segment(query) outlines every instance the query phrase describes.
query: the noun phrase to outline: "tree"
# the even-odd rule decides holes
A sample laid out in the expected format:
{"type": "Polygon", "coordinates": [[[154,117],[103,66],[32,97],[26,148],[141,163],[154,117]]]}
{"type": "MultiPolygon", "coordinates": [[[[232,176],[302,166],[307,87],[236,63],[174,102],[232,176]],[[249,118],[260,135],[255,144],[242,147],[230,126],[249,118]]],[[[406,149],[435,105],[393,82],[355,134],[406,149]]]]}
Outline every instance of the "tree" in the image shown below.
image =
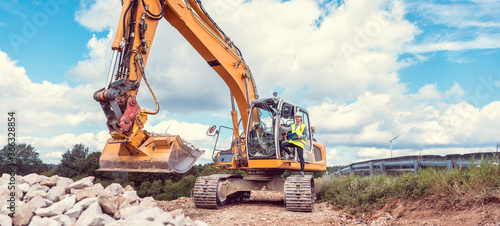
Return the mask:
{"type": "Polygon", "coordinates": [[[56,171],[59,176],[70,177],[75,177],[83,173],[82,168],[89,152],[89,148],[84,146],[83,144],[75,144],[72,149],[73,150],[68,150],[62,155],[62,159],[56,171]]]}
{"type": "Polygon", "coordinates": [[[85,174],[89,176],[93,176],[101,180],[112,180],[116,179],[112,172],[101,171],[97,171],[99,168],[99,159],[101,155],[101,152],[93,152],[87,156],[81,167],[81,173],[85,174]]]}
{"type": "Polygon", "coordinates": [[[35,151],[35,148],[30,145],[22,144],[16,144],[13,147],[5,145],[0,151],[0,172],[7,173],[9,172],[11,167],[14,167],[16,170],[16,175],[26,175],[31,173],[35,173],[40,174],[48,170],[48,166],[42,162],[42,161],[39,157],[39,153],[35,151]]]}
{"type": "Polygon", "coordinates": [[[89,176],[93,176],[97,179],[104,180],[114,180],[115,178],[111,172],[104,172],[96,171],[99,167],[99,159],[101,155],[101,152],[95,152],[89,153],[89,148],[81,144],[77,144],[73,146],[72,151],[68,150],[63,154],[62,159],[60,163],[57,168],[56,173],[61,176],[70,177],[75,177],[80,175],[89,176]]]}

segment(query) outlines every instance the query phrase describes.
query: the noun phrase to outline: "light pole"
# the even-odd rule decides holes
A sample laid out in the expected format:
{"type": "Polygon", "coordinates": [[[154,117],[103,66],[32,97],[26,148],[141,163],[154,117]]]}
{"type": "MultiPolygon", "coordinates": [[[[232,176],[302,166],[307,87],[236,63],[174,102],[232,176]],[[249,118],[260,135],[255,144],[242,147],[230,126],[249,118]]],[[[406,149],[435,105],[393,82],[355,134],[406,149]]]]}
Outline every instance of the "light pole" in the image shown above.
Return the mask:
{"type": "Polygon", "coordinates": [[[393,157],[392,148],[392,141],[393,141],[405,133],[404,131],[403,133],[402,133],[390,140],[390,144],[391,158],[393,157]]]}

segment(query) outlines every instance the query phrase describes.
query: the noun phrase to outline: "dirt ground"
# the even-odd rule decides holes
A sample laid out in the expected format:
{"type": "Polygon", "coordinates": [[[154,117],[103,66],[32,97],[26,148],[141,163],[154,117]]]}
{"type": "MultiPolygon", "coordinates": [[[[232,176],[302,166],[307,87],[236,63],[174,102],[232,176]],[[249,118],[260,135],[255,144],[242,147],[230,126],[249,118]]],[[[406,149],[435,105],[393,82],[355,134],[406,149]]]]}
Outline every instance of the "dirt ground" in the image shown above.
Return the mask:
{"type": "Polygon", "coordinates": [[[417,201],[395,200],[369,216],[356,218],[345,210],[335,209],[324,202],[315,203],[313,213],[288,212],[284,206],[283,197],[280,193],[264,192],[252,192],[251,200],[245,203],[231,204],[217,210],[196,208],[191,198],[182,198],[171,201],[157,201],[158,206],[166,211],[180,212],[192,220],[201,220],[210,225],[452,225],[456,226],[467,225],[500,225],[500,199],[495,199],[474,203],[466,202],[449,203],[449,201],[436,199],[422,199],[417,201]]]}

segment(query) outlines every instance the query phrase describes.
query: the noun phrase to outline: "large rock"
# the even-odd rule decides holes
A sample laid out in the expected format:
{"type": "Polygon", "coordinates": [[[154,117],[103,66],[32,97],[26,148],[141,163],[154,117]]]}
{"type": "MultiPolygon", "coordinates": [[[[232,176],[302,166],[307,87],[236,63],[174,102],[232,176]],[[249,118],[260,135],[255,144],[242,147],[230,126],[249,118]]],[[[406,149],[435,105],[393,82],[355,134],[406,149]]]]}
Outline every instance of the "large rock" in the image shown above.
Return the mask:
{"type": "Polygon", "coordinates": [[[67,187],[70,189],[82,189],[88,187],[90,187],[94,185],[91,179],[92,178],[87,177],[75,182],[74,182],[67,187]]]}
{"type": "Polygon", "coordinates": [[[202,221],[198,220],[195,221],[188,225],[193,226],[208,226],[208,224],[202,221]]]}
{"type": "Polygon", "coordinates": [[[65,209],[64,212],[65,212],[70,209],[74,206],[76,202],[76,198],[74,196],[70,196],[66,198],[63,200],[59,202],[62,203],[65,205],[65,209]]]}
{"type": "Polygon", "coordinates": [[[69,192],[69,189],[68,186],[75,182],[72,179],[63,177],[59,177],[56,183],[56,186],[62,187],[68,190],[66,191],[69,192]]]}
{"type": "Polygon", "coordinates": [[[88,208],[88,207],[96,202],[97,202],[97,198],[93,197],[95,198],[87,198],[77,202],[74,206],[75,207],[81,206],[83,209],[84,210],[88,208]]]}
{"type": "Polygon", "coordinates": [[[17,176],[16,177],[18,185],[19,184],[28,183],[29,184],[24,178],[24,177],[19,175],[17,176]]]}
{"type": "Polygon", "coordinates": [[[34,216],[31,221],[29,225],[30,226],[62,226],[62,223],[58,222],[55,220],[48,218],[43,218],[39,216],[34,216]]]}
{"type": "Polygon", "coordinates": [[[0,187],[6,187],[9,182],[9,180],[0,178],[0,187]]]}
{"type": "Polygon", "coordinates": [[[157,207],[153,207],[155,208],[148,209],[138,213],[134,215],[130,218],[130,223],[131,221],[132,225],[139,225],[151,223],[155,221],[155,218],[163,213],[164,213],[164,211],[157,207]]]}
{"type": "Polygon", "coordinates": [[[129,207],[123,208],[119,210],[119,215],[120,215],[122,219],[128,220],[132,218],[135,215],[145,210],[143,207],[137,206],[131,206],[129,207]]]}
{"type": "MultiPolygon", "coordinates": [[[[67,194],[65,188],[57,186],[53,186],[49,191],[47,195],[49,196],[47,198],[52,201],[55,202],[59,201],[59,196],[67,194]]],[[[54,183],[55,185],[55,182],[54,183]]]]}
{"type": "Polygon", "coordinates": [[[18,187],[23,193],[27,193],[29,191],[30,185],[27,183],[23,183],[18,186],[18,187]]]}
{"type": "Polygon", "coordinates": [[[66,211],[65,215],[69,217],[69,218],[73,218],[77,219],[81,214],[83,211],[83,210],[82,206],[77,206],[79,207],[73,207],[70,209],[66,211]]]}
{"type": "Polygon", "coordinates": [[[39,209],[42,208],[47,207],[47,204],[41,196],[35,196],[37,197],[33,197],[27,204],[31,211],[34,212],[39,209]]]}
{"type": "Polygon", "coordinates": [[[82,213],[78,219],[76,223],[77,225],[81,226],[98,225],[102,225],[115,221],[113,218],[107,215],[102,213],[102,210],[99,204],[97,202],[93,204],[82,213]]]}
{"type": "Polygon", "coordinates": [[[116,203],[119,208],[125,201],[125,197],[121,194],[117,196],[116,196],[113,198],[115,203],[116,203]]]}
{"type": "Polygon", "coordinates": [[[59,201],[66,199],[64,198],[71,196],[69,194],[66,194],[58,196],[59,201]]]}
{"type": "Polygon", "coordinates": [[[155,217],[154,225],[175,225],[175,221],[169,213],[164,212],[155,217]]]}
{"type": "Polygon", "coordinates": [[[42,190],[38,190],[31,192],[28,193],[24,196],[24,200],[29,202],[33,197],[39,196],[43,198],[47,198],[47,196],[48,196],[46,192],[42,190]]]}
{"type": "Polygon", "coordinates": [[[75,192],[76,200],[79,201],[86,198],[90,198],[97,197],[101,195],[105,195],[108,194],[104,191],[104,187],[100,184],[96,184],[91,187],[87,187],[83,189],[79,190],[78,190],[75,192]]]}
{"type": "Polygon", "coordinates": [[[49,218],[58,222],[62,223],[62,226],[71,226],[76,222],[76,218],[70,218],[69,216],[65,215],[57,215],[49,218]]]}
{"type": "Polygon", "coordinates": [[[132,207],[131,206],[128,202],[124,201],[121,205],[118,206],[118,210],[113,217],[116,219],[122,219],[122,214],[121,216],[120,210],[124,209],[128,207],[132,207]]]}
{"type": "Polygon", "coordinates": [[[128,185],[124,188],[124,191],[134,191],[134,188],[132,186],[128,185]]]}
{"type": "Polygon", "coordinates": [[[135,191],[125,191],[123,195],[125,199],[125,202],[131,205],[138,205],[140,201],[140,199],[137,195],[137,192],[135,191]]]}
{"type": "Polygon", "coordinates": [[[45,186],[47,186],[51,188],[51,187],[56,186],[57,182],[59,178],[59,176],[55,175],[49,178],[43,179],[40,183],[40,185],[45,186]]]}
{"type": "Polygon", "coordinates": [[[23,192],[21,189],[15,189],[15,196],[17,199],[18,200],[23,200],[24,193],[23,192]]]}
{"type": "Polygon", "coordinates": [[[7,215],[11,213],[12,212],[8,209],[9,205],[7,204],[3,204],[5,205],[1,205],[0,210],[0,215],[7,215]]]}
{"type": "Polygon", "coordinates": [[[176,217],[175,218],[174,220],[175,224],[173,225],[180,226],[185,226],[186,224],[186,220],[184,214],[182,214],[180,215],[176,217]]]}
{"type": "Polygon", "coordinates": [[[27,204],[23,203],[22,204],[17,207],[16,206],[16,211],[13,220],[13,224],[17,226],[18,225],[28,225],[33,216],[33,214],[31,210],[27,204]]]}
{"type": "Polygon", "coordinates": [[[31,174],[29,174],[23,177],[24,180],[31,185],[33,185],[33,184],[41,182],[44,179],[48,177],[44,176],[41,176],[37,174],[33,173],[31,174]]]}
{"type": "Polygon", "coordinates": [[[109,196],[105,195],[102,195],[97,198],[98,202],[102,208],[103,211],[111,216],[113,216],[117,211],[117,206],[109,196]]]}
{"type": "Polygon", "coordinates": [[[0,215],[0,226],[9,226],[13,225],[12,218],[6,215],[0,215]]]}
{"type": "Polygon", "coordinates": [[[124,188],[120,185],[122,184],[117,183],[113,183],[111,184],[105,188],[105,192],[106,191],[112,196],[116,196],[120,194],[123,194],[124,190],[124,188]]]}
{"type": "Polygon", "coordinates": [[[97,198],[87,198],[78,202],[70,209],[64,214],[68,216],[71,218],[78,218],[82,213],[85,210],[91,205],[94,203],[97,203],[97,198]]]}
{"type": "Polygon", "coordinates": [[[2,202],[5,200],[10,198],[10,195],[11,191],[6,187],[0,187],[0,200],[2,200],[2,202]]]}
{"type": "Polygon", "coordinates": [[[29,193],[39,190],[43,190],[43,187],[39,184],[37,183],[29,186],[31,187],[28,189],[27,193],[29,193]]]}
{"type": "Polygon", "coordinates": [[[157,204],[156,203],[154,199],[155,198],[150,197],[146,197],[141,201],[140,206],[146,208],[144,209],[149,209],[155,207],[156,207],[157,204]]]}
{"type": "Polygon", "coordinates": [[[127,197],[131,197],[135,199],[138,199],[139,198],[137,194],[137,191],[125,191],[124,193],[124,197],[127,198],[127,197]]]}
{"type": "Polygon", "coordinates": [[[50,217],[61,214],[69,209],[74,205],[76,201],[74,197],[73,196],[67,198],[60,202],[57,202],[52,205],[48,207],[39,209],[35,211],[36,215],[44,217],[50,217]]]}
{"type": "Polygon", "coordinates": [[[105,226],[128,226],[132,225],[130,221],[124,220],[117,220],[119,221],[115,221],[105,224],[105,226]]]}

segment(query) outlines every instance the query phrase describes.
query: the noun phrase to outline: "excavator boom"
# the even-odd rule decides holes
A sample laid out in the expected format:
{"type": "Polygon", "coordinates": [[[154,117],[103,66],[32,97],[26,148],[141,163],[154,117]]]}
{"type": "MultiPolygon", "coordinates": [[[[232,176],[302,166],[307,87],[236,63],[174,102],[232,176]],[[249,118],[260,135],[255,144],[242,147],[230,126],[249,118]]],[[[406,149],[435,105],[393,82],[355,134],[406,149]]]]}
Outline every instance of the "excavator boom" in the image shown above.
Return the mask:
{"type": "Polygon", "coordinates": [[[242,121],[244,129],[248,120],[248,110],[251,101],[258,98],[257,92],[253,76],[238,49],[207,14],[199,0],[124,0],[122,5],[122,9],[116,34],[112,46],[113,56],[105,87],[97,91],[94,95],[94,99],[99,102],[107,118],[107,123],[111,136],[104,149],[100,159],[100,170],[117,171],[166,172],[177,172],[181,173],[187,171],[204,152],[188,144],[177,136],[162,134],[152,134],[142,129],[147,119],[147,115],[155,115],[159,110],[159,104],[146,78],[145,68],[153,41],[157,26],[160,20],[165,19],[182,34],[185,38],[220,76],[230,88],[232,100],[236,101],[240,115],[240,119],[235,108],[231,112],[235,124],[233,128],[235,137],[240,135],[238,121],[242,121]],[[139,87],[143,81],[147,85],[156,101],[156,110],[152,111],[139,108],[136,98],[139,87]]]}

